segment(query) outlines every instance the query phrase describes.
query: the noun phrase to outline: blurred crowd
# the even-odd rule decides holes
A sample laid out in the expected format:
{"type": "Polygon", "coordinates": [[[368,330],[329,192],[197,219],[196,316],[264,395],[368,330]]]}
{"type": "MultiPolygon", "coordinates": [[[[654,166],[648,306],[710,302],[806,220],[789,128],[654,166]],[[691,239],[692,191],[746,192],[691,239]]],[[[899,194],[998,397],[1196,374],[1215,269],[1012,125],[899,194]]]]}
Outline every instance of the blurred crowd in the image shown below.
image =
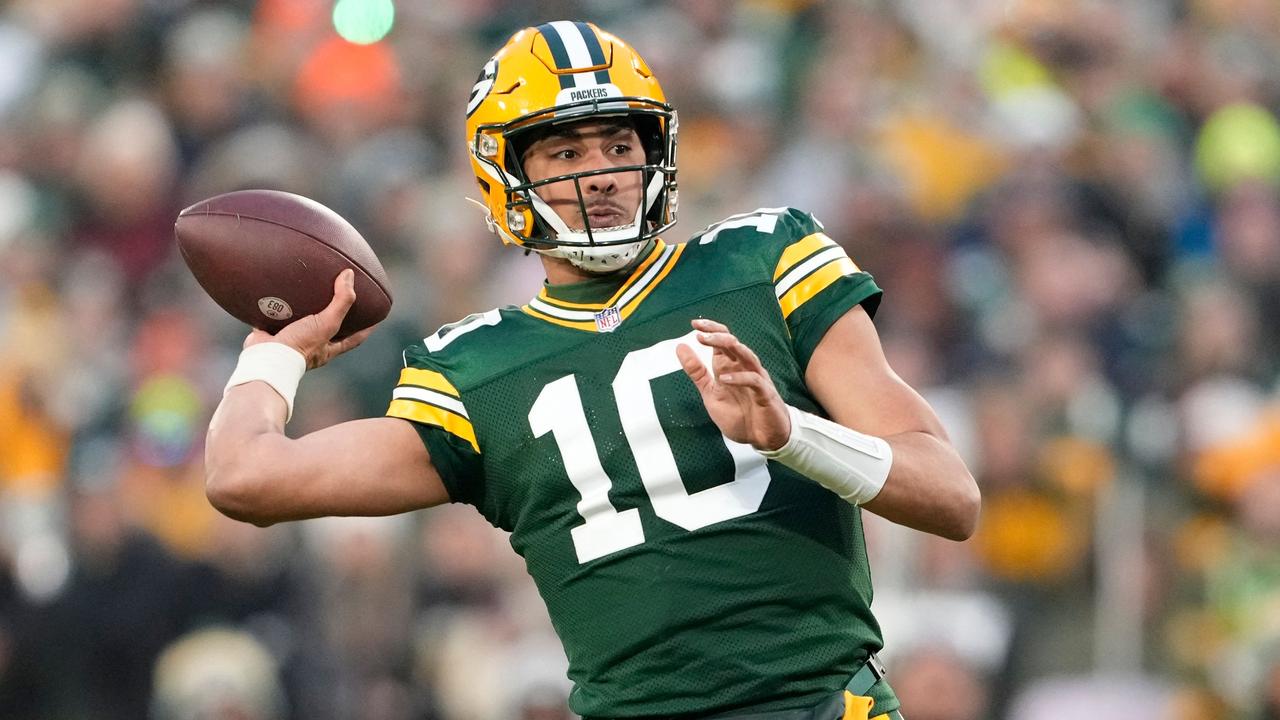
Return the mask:
{"type": "Polygon", "coordinates": [[[675,242],[728,214],[790,204],[813,212],[887,292],[877,321],[891,364],[933,403],[979,480],[985,504],[977,537],[956,545],[869,519],[869,541],[892,681],[911,720],[1280,719],[1280,5],[1272,0],[550,0],[399,0],[394,28],[384,42],[356,46],[335,35],[331,0],[9,0],[0,11],[0,718],[320,720],[567,718],[565,661],[535,591],[501,535],[463,505],[394,518],[323,520],[260,529],[221,518],[203,499],[202,436],[246,332],[202,293],[175,252],[171,223],[184,205],[232,189],[267,186],[312,196],[338,210],[361,230],[387,267],[396,301],[391,316],[362,348],[303,380],[291,434],[385,411],[403,347],[464,314],[530,298],[543,278],[538,264],[486,234],[464,153],[463,106],[478,68],[515,28],[555,18],[589,19],[627,39],[648,59],[680,113],[681,217],[675,242]]]}

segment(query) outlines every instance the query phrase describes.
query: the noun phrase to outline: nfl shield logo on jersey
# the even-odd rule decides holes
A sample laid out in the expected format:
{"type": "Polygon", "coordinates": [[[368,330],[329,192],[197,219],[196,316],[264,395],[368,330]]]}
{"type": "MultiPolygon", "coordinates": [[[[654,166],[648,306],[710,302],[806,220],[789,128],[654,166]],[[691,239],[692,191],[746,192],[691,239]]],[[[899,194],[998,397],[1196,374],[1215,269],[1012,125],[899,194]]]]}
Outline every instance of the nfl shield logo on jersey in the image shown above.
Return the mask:
{"type": "Polygon", "coordinates": [[[595,313],[594,317],[598,332],[610,332],[616,329],[621,323],[621,317],[617,307],[608,307],[601,311],[595,313]]]}

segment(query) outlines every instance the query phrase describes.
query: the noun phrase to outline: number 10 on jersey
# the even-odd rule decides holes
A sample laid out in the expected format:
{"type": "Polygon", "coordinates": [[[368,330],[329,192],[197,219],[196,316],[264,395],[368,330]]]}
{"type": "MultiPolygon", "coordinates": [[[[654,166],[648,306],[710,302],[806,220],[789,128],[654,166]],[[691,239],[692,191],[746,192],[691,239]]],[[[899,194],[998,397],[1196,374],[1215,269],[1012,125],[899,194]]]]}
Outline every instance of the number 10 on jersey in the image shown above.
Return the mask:
{"type": "MultiPolygon", "coordinates": [[[[712,352],[691,333],[627,353],[611,385],[620,419],[644,487],[657,516],[689,531],[758,511],[770,481],[765,459],[749,446],[720,435],[734,463],[733,481],[689,494],[680,475],[671,446],[661,426],[652,391],[651,381],[682,370],[674,348],[683,343],[691,347],[705,364],[710,364],[712,352]]],[[[570,374],[545,385],[532,406],[528,418],[535,438],[551,433],[560,452],[568,479],[582,497],[576,508],[584,522],[570,531],[580,564],[645,542],[639,511],[635,508],[619,511],[608,498],[613,482],[604,470],[585,413],[575,375],[570,374]]]]}

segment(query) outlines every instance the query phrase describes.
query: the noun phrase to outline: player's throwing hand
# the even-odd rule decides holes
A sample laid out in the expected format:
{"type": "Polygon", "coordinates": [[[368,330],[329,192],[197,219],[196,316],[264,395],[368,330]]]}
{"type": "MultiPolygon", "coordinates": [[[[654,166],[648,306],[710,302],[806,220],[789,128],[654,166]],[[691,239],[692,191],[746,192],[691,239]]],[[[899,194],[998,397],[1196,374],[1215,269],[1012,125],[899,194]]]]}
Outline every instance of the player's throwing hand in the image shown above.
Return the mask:
{"type": "Polygon", "coordinates": [[[356,347],[364,341],[374,328],[366,328],[339,341],[332,341],[356,298],[354,287],[354,272],[348,269],[343,271],[334,280],[334,296],[328,306],[318,313],[305,316],[291,323],[274,335],[260,329],[253,330],[244,342],[244,349],[262,342],[278,342],[289,346],[304,356],[307,362],[307,370],[322,366],[335,357],[356,347]]]}
{"type": "Polygon", "coordinates": [[[684,370],[698,390],[710,416],[726,437],[736,442],[749,444],[759,450],[776,450],[785,444],[790,434],[790,420],[786,406],[756,354],[729,331],[728,327],[716,321],[699,318],[692,321],[699,342],[713,349],[711,368],[706,367],[691,347],[678,344],[676,351],[684,370]]]}

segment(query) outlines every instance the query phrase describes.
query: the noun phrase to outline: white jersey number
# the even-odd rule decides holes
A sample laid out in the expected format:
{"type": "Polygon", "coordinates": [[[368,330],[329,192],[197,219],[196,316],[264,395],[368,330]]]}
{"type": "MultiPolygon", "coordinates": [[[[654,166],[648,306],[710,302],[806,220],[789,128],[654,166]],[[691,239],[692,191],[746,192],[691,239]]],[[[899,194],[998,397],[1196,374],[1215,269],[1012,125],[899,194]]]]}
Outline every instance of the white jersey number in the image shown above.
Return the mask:
{"type": "Polygon", "coordinates": [[[749,213],[734,215],[711,225],[699,236],[699,244],[708,244],[714,242],[722,231],[732,229],[746,227],[753,227],[761,234],[771,234],[775,232],[777,222],[781,214],[787,212],[787,207],[778,208],[761,208],[749,213]]]}
{"type": "MultiPolygon", "coordinates": [[[[721,436],[735,464],[734,481],[693,493],[686,490],[667,437],[661,426],[652,391],[651,381],[682,370],[674,348],[684,342],[709,365],[712,350],[696,341],[694,332],[628,353],[611,384],[624,432],[656,515],[689,531],[755,512],[759,508],[770,481],[765,459],[749,446],[721,436]]],[[[585,522],[571,531],[580,564],[645,542],[637,508],[619,512],[607,497],[613,483],[603,469],[586,417],[574,374],[545,385],[529,413],[530,424],[536,438],[551,432],[561,453],[568,478],[582,497],[576,508],[585,522]]]]}

